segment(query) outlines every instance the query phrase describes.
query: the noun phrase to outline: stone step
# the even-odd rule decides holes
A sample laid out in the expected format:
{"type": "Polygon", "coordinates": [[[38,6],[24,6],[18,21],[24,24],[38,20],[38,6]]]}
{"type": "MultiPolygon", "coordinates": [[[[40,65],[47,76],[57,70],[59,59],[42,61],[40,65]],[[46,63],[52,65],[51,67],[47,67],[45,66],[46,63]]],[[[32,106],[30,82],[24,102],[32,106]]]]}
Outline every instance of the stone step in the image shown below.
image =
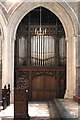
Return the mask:
{"type": "MultiPolygon", "coordinates": [[[[64,120],[71,119],[69,120],[74,119],[74,116],[70,114],[70,113],[62,103],[59,99],[54,99],[54,101],[56,105],[60,116],[62,120],[64,120]]],[[[78,120],[77,117],[76,120],[78,120]]]]}

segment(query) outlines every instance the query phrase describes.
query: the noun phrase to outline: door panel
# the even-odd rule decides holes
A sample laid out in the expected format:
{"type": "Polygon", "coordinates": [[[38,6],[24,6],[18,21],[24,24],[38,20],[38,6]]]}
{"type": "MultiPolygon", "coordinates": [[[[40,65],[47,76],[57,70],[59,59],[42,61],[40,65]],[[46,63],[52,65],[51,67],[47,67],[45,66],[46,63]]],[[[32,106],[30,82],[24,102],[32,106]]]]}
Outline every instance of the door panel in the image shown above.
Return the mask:
{"type": "Polygon", "coordinates": [[[38,93],[35,91],[37,90],[33,91],[32,96],[33,100],[35,100],[36,99],[37,101],[38,97],[38,93]]]}
{"type": "Polygon", "coordinates": [[[53,76],[47,76],[43,75],[45,76],[39,76],[33,79],[32,82],[32,99],[37,99],[35,98],[45,100],[47,99],[51,99],[55,97],[56,92],[56,81],[53,76]],[[51,94],[54,93],[55,93],[55,94],[51,94]]]}
{"type": "Polygon", "coordinates": [[[36,77],[36,78],[32,80],[32,89],[35,90],[40,90],[44,89],[44,76],[38,76],[40,77],[36,77]]]}
{"type": "Polygon", "coordinates": [[[38,96],[38,98],[39,100],[43,100],[44,96],[44,91],[39,91],[38,96]]]}
{"type": "Polygon", "coordinates": [[[53,90],[52,92],[51,90],[50,99],[55,98],[57,97],[57,93],[53,90]]]}

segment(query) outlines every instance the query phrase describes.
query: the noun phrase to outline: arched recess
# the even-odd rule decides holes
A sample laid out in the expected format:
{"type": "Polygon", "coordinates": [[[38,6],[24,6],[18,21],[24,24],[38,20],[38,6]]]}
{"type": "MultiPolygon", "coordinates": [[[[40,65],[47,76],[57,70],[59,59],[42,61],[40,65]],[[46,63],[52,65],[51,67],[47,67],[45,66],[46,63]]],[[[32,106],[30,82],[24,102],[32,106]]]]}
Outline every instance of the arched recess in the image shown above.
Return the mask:
{"type": "MultiPolygon", "coordinates": [[[[66,72],[67,79],[66,92],[65,97],[72,98],[75,90],[76,71],[76,64],[75,57],[76,59],[75,50],[75,42],[77,38],[75,34],[77,33],[77,29],[75,23],[76,23],[72,15],[68,13],[69,11],[66,11],[66,10],[62,4],[60,3],[55,2],[51,3],[44,2],[38,3],[35,2],[31,3],[22,3],[15,11],[12,15],[10,19],[9,18],[8,31],[8,37],[9,49],[7,49],[11,52],[8,55],[9,60],[8,62],[11,67],[10,67],[8,72],[9,80],[12,85],[12,89],[14,90],[14,45],[16,38],[16,32],[19,24],[23,17],[32,10],[37,7],[41,6],[50,10],[51,11],[58,17],[62,24],[64,28],[66,36],[67,48],[67,74],[66,72]],[[14,25],[13,23],[14,20],[14,25]]],[[[63,3],[66,4],[67,8],[69,8],[69,4],[63,3]]],[[[70,13],[74,14],[70,9],[70,13]]],[[[13,99],[13,95],[12,93],[12,97],[13,99]]]]}

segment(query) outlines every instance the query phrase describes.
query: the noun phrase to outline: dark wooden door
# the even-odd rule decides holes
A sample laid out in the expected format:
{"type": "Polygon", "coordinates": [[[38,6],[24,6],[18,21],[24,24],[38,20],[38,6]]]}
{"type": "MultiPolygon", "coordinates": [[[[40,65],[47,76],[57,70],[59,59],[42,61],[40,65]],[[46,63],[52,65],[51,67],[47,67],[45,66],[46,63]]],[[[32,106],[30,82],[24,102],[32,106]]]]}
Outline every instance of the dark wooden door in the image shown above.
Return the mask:
{"type": "Polygon", "coordinates": [[[47,76],[43,75],[42,76],[38,76],[32,80],[32,99],[35,100],[35,99],[39,100],[43,100],[44,98],[44,100],[56,98],[57,94],[57,87],[56,89],[57,85],[56,82],[57,82],[55,78],[56,77],[45,75],[47,76]]]}

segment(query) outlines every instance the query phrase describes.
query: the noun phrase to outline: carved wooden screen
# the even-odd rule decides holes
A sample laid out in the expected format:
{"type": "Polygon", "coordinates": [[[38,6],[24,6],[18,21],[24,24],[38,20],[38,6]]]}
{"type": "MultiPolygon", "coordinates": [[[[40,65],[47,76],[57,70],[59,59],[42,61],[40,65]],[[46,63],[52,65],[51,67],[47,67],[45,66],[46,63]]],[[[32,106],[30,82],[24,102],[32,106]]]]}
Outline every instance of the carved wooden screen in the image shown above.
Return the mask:
{"type": "Polygon", "coordinates": [[[61,67],[63,66],[59,67],[55,66],[56,67],[35,67],[37,66],[31,67],[26,67],[22,66],[24,67],[16,67],[16,80],[15,87],[21,89],[28,89],[29,91],[29,100],[45,100],[52,99],[56,97],[58,98],[62,98],[64,97],[65,89],[66,89],[65,84],[66,86],[65,81],[65,67],[61,67]]]}

